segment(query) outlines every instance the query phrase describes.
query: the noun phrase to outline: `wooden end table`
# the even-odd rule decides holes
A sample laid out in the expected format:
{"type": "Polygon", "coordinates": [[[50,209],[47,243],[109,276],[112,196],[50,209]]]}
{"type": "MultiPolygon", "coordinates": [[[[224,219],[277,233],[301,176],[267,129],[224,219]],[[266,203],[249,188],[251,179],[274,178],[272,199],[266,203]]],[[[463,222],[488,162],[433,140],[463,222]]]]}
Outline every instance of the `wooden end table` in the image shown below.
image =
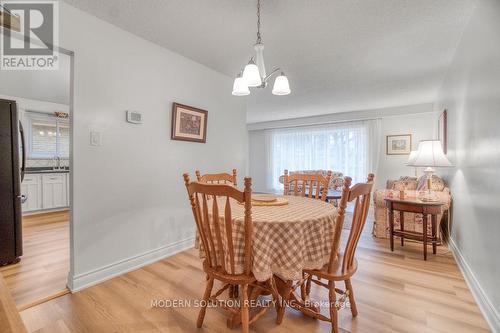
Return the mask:
{"type": "Polygon", "coordinates": [[[416,198],[408,198],[402,200],[398,198],[386,198],[385,201],[389,214],[390,238],[390,243],[391,251],[394,251],[394,236],[401,238],[401,246],[404,246],[404,238],[422,241],[423,242],[424,260],[427,260],[427,244],[432,243],[433,254],[436,254],[436,246],[438,241],[437,232],[437,215],[441,213],[442,207],[446,203],[440,202],[432,202],[422,201],[416,198]],[[409,212],[423,215],[423,222],[422,233],[404,230],[404,212],[409,212]],[[400,215],[400,230],[394,230],[394,211],[399,211],[400,215]],[[428,215],[431,215],[431,235],[427,235],[428,215]]]}

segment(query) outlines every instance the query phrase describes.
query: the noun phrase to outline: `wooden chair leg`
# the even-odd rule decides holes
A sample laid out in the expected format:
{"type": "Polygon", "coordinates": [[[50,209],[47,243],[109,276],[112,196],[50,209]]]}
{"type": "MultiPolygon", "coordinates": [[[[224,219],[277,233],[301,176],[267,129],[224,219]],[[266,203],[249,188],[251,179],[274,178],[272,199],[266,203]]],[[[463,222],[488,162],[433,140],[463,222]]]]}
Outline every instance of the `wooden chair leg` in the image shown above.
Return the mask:
{"type": "MultiPolygon", "coordinates": [[[[300,285],[301,299],[304,301],[306,301],[307,295],[306,281],[300,285]]],[[[306,275],[304,272],[302,275],[303,280],[304,279],[306,275]]]]}
{"type": "Polygon", "coordinates": [[[278,314],[277,324],[281,324],[283,320],[286,309],[286,306],[290,299],[292,291],[292,281],[288,281],[286,282],[281,282],[281,286],[277,283],[280,293],[282,297],[281,309],[279,313],[278,314]]]}
{"type": "Polygon", "coordinates": [[[210,298],[214,282],[214,278],[210,278],[207,283],[205,291],[203,298],[203,301],[202,306],[200,310],[197,322],[197,328],[201,328],[203,323],[206,311],[206,306],[207,308],[209,298],[210,298]]]}
{"type": "Polygon", "coordinates": [[[346,290],[348,290],[349,294],[349,299],[351,311],[353,317],[356,317],[358,313],[357,308],[355,301],[352,284],[349,278],[348,280],[345,280],[346,290]]]}
{"type": "Polygon", "coordinates": [[[336,298],[335,285],[333,281],[329,281],[328,285],[329,289],[330,314],[332,328],[331,332],[334,333],[338,333],[338,313],[337,315],[338,310],[336,305],[336,298]]]}
{"type": "Polygon", "coordinates": [[[312,280],[312,276],[310,275],[307,280],[306,285],[306,295],[309,296],[311,291],[312,280]]]}
{"type": "Polygon", "coordinates": [[[269,281],[269,283],[274,302],[275,302],[275,306],[277,314],[277,316],[276,320],[277,324],[280,324],[279,319],[282,315],[282,311],[284,311],[283,307],[282,307],[280,298],[278,290],[273,276],[269,281]]]}
{"type": "Polygon", "coordinates": [[[249,331],[249,313],[248,292],[248,285],[246,284],[242,286],[240,297],[241,302],[240,307],[241,314],[242,330],[243,333],[248,333],[249,331]]]}
{"type": "Polygon", "coordinates": [[[234,299],[232,298],[237,298],[239,297],[238,292],[238,285],[231,285],[228,289],[229,298],[234,299]]]}

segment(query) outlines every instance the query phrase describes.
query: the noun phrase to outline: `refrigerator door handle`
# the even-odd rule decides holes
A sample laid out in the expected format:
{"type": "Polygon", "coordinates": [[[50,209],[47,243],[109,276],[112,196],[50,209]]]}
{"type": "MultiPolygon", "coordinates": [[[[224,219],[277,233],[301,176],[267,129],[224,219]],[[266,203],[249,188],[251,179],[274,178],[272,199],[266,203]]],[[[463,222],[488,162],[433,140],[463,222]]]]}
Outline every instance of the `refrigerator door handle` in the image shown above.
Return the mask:
{"type": "Polygon", "coordinates": [[[19,123],[19,127],[21,139],[22,149],[22,156],[21,175],[21,183],[24,179],[25,174],[26,158],[26,151],[25,140],[24,129],[22,124],[20,120],[19,123]]]}
{"type": "Polygon", "coordinates": [[[25,195],[20,195],[16,197],[21,200],[21,204],[24,204],[27,200],[27,196],[25,195]]]}

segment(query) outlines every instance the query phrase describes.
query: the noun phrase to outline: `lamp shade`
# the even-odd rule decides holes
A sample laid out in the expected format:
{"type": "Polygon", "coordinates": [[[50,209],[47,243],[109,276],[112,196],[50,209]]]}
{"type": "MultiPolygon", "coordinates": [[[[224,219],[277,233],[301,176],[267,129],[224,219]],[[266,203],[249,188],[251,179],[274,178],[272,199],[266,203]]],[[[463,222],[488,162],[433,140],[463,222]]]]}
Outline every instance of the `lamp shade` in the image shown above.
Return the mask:
{"type": "Polygon", "coordinates": [[[450,162],[445,155],[442,149],[441,141],[437,140],[424,140],[420,141],[417,152],[415,158],[411,162],[409,159],[408,165],[419,167],[448,167],[452,166],[450,162]]]}
{"type": "Polygon", "coordinates": [[[245,96],[250,94],[250,91],[245,81],[242,77],[240,73],[235,79],[234,82],[233,86],[232,95],[237,96],[245,96]]]}
{"type": "Polygon", "coordinates": [[[407,165],[412,166],[417,156],[418,151],[416,150],[412,151],[411,150],[407,163],[407,165]]]}
{"type": "Polygon", "coordinates": [[[288,80],[284,73],[282,72],[280,76],[276,77],[273,87],[272,94],[277,95],[287,95],[291,93],[288,80]]]}
{"type": "Polygon", "coordinates": [[[252,58],[247,65],[245,67],[243,73],[243,78],[245,81],[248,87],[257,87],[261,85],[262,84],[262,80],[260,75],[259,70],[252,58]]]}

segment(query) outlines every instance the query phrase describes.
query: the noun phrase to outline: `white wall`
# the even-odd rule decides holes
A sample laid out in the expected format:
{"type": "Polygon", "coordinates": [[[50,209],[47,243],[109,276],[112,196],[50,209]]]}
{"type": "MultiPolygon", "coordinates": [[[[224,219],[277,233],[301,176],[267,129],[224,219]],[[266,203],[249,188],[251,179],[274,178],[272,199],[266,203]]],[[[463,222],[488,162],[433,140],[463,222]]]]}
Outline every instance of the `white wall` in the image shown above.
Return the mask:
{"type": "Polygon", "coordinates": [[[195,226],[182,177],[182,172],[190,172],[193,177],[196,168],[209,172],[236,169],[244,176],[247,156],[247,138],[244,101],[231,96],[232,79],[172,52],[148,42],[61,2],[60,15],[61,47],[74,51],[74,102],[73,125],[73,245],[74,264],[70,273],[70,287],[76,290],[106,278],[191,246],[195,232],[195,226]],[[206,144],[170,140],[172,102],[179,102],[208,110],[208,131],[206,144]],[[125,122],[125,110],[135,110],[143,113],[144,125],[133,125],[125,122]],[[89,146],[89,129],[103,131],[103,146],[89,146]]]}
{"type": "Polygon", "coordinates": [[[441,91],[435,110],[448,109],[449,127],[449,156],[455,168],[451,169],[448,176],[454,200],[454,219],[451,228],[452,248],[478,302],[494,331],[500,332],[500,244],[499,240],[500,234],[500,174],[500,45],[499,41],[500,23],[500,2],[496,0],[480,0],[478,5],[464,33],[441,91]]]}
{"type": "MultiPolygon", "coordinates": [[[[419,141],[434,138],[434,130],[436,126],[436,120],[435,113],[431,112],[426,113],[408,114],[404,115],[385,117],[382,118],[381,127],[381,142],[379,166],[378,166],[375,184],[375,188],[384,188],[388,179],[396,179],[402,176],[415,176],[415,167],[406,166],[408,159],[408,155],[386,155],[386,135],[412,134],[412,150],[417,150],[419,141]]],[[[421,168],[417,171],[418,177],[423,174],[421,168]]],[[[441,170],[437,170],[438,175],[441,170]]]]}
{"type": "Polygon", "coordinates": [[[266,138],[266,129],[336,122],[380,118],[381,122],[380,153],[379,165],[375,177],[375,188],[385,187],[386,179],[393,179],[403,175],[414,175],[414,169],[406,166],[408,155],[386,155],[386,135],[412,134],[413,140],[413,149],[417,149],[418,141],[433,138],[435,125],[435,114],[432,109],[432,104],[421,104],[419,105],[404,106],[392,108],[336,113],[328,115],[269,122],[249,124],[249,166],[255,189],[261,191],[271,191],[266,184],[269,166],[266,138]]]}

